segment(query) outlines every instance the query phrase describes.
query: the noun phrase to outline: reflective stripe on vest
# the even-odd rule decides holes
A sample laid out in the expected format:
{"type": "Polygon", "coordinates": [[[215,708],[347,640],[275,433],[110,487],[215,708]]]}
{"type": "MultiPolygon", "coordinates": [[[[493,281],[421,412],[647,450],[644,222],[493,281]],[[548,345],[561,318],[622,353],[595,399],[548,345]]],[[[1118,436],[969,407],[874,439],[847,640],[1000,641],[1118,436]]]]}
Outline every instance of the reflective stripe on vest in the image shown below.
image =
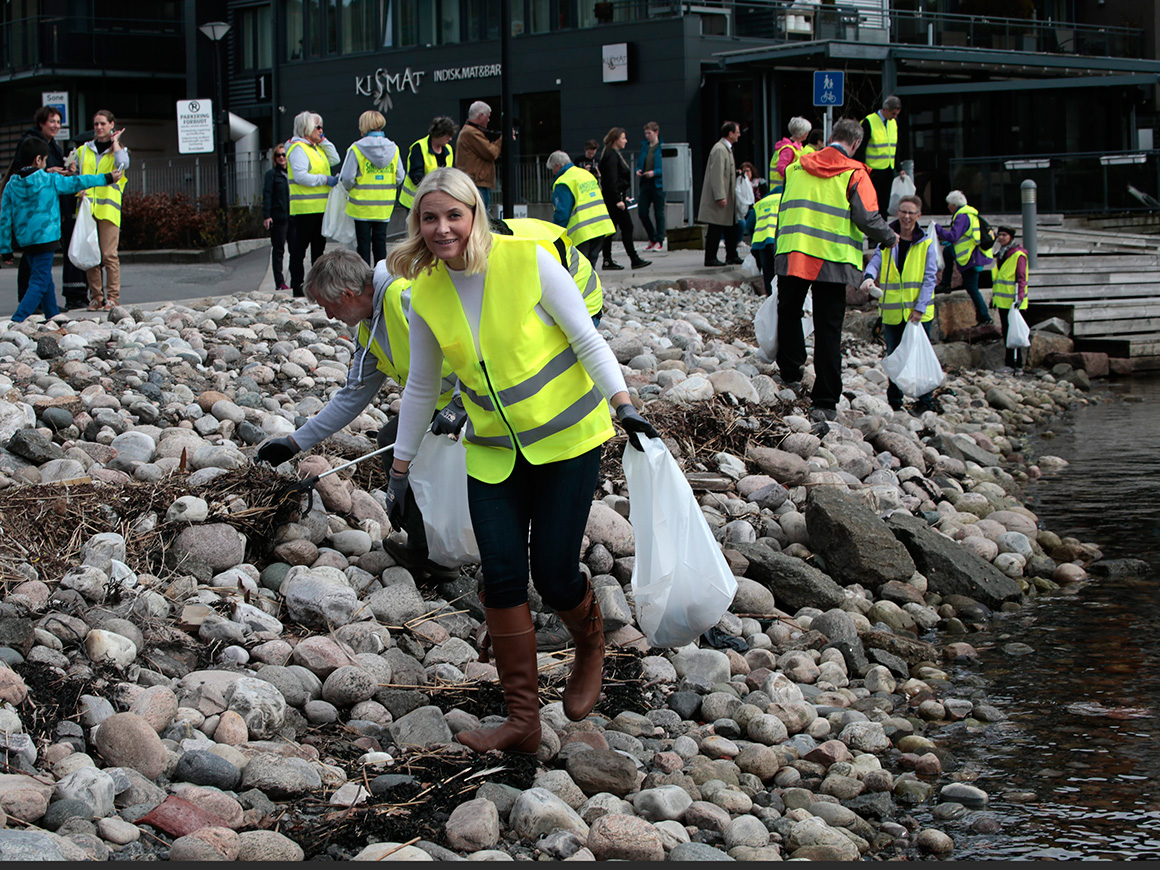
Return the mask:
{"type": "Polygon", "coordinates": [[[572,193],[574,204],[566,229],[572,244],[580,244],[591,239],[613,234],[616,228],[609,217],[602,195],[599,182],[591,173],[573,165],[559,177],[553,186],[562,184],[572,193]]]}
{"type": "Polygon", "coordinates": [[[956,261],[959,266],[965,266],[969,261],[974,250],[979,247],[981,236],[981,228],[979,223],[977,210],[969,205],[965,205],[957,211],[953,217],[952,224],[960,215],[965,214],[969,217],[969,225],[967,230],[959,240],[954,243],[954,253],[956,261]]]}
{"type": "Polygon", "coordinates": [[[605,442],[614,435],[608,405],[575,355],[559,325],[546,325],[535,311],[542,293],[536,260],[536,244],[533,240],[494,235],[485,278],[478,337],[480,353],[476,353],[476,341],[444,263],[414,279],[413,309],[428,324],[461,383],[461,392],[469,418],[466,435],[468,475],[485,483],[499,483],[511,475],[517,448],[532,465],[572,459],[605,442]]]}
{"type": "Polygon", "coordinates": [[[602,311],[603,303],[602,287],[595,269],[589,260],[579,252],[563,228],[551,222],[537,219],[523,218],[525,219],[509,219],[504,222],[516,237],[535,239],[553,255],[555,259],[567,268],[583,298],[590,316],[595,316],[602,311]],[[556,245],[557,241],[564,245],[567,263],[561,262],[561,254],[556,245]]]}
{"type": "MultiPolygon", "coordinates": [[[[908,249],[901,274],[894,259],[897,247],[883,250],[878,282],[884,293],[879,304],[883,324],[900,324],[909,318],[923,286],[930,245],[933,239],[931,235],[926,235],[923,239],[911,245],[908,249]]],[[[933,318],[935,306],[928,303],[921,319],[926,322],[933,318]]]]}
{"type": "Polygon", "coordinates": [[[863,262],[862,251],[863,233],[852,221],[847,189],[854,168],[829,178],[814,176],[795,163],[789,167],[780,205],[779,222],[776,238],[776,251],[778,255],[798,252],[832,262],[848,264],[861,271],[863,262]]]}
{"type": "Polygon", "coordinates": [[[788,147],[795,152],[790,164],[787,164],[786,169],[798,162],[801,156],[801,152],[792,142],[788,142],[775,150],[770,166],[771,189],[775,188],[775,192],[781,190],[784,185],[785,177],[783,174],[777,171],[777,165],[784,150],[788,147]]]}
{"type": "Polygon", "coordinates": [[[865,161],[866,165],[874,169],[894,168],[897,139],[897,120],[891,119],[885,123],[877,111],[867,116],[865,120],[870,124],[870,139],[866,146],[865,161]]]}
{"type": "Polygon", "coordinates": [[[320,148],[310,143],[293,142],[287,150],[287,168],[289,183],[290,215],[324,213],[330,189],[325,183],[317,186],[308,186],[294,183],[294,170],[289,158],[295,148],[303,149],[309,160],[308,173],[326,176],[330,174],[329,160],[320,148]]]}
{"type": "Polygon", "coordinates": [[[397,172],[399,157],[399,152],[397,148],[387,167],[379,168],[366,158],[357,145],[351,145],[350,150],[354,153],[358,170],[354,186],[349,192],[349,200],[345,207],[346,215],[358,220],[388,221],[394,209],[397,197],[397,172]]]}
{"type": "MultiPolygon", "coordinates": [[[[86,192],[94,218],[109,221],[117,226],[121,226],[122,193],[127,183],[127,175],[122,175],[121,180],[113,184],[90,188],[86,192]]],[[[98,155],[86,145],[79,148],[80,161],[79,174],[111,173],[116,166],[111,145],[103,154],[98,155]]]]}
{"type": "MultiPolygon", "coordinates": [[[[993,268],[993,302],[995,307],[1001,309],[1010,309],[1013,305],[1018,293],[1018,287],[1016,279],[1017,264],[1020,257],[1027,261],[1027,252],[1021,249],[1012,253],[1000,264],[993,268]]],[[[1019,309],[1026,309],[1028,305],[1028,294],[1025,289],[1024,297],[1019,309]]],[[[1029,281],[1029,267],[1025,273],[1029,281]]]]}
{"type": "MultiPolygon", "coordinates": [[[[420,145],[424,166],[424,177],[439,166],[437,158],[430,150],[430,135],[414,142],[408,152],[408,156],[416,145],[420,145]]],[[[409,160],[408,158],[407,173],[404,179],[403,186],[398,195],[398,204],[407,208],[412,207],[418,184],[411,179],[409,171],[409,160]]],[[[449,167],[453,166],[453,150],[449,144],[444,144],[446,156],[445,166],[449,167]]]]}
{"type": "MultiPolygon", "coordinates": [[[[377,361],[377,369],[393,380],[401,387],[405,387],[409,370],[410,352],[408,323],[402,304],[403,293],[411,286],[411,282],[395,275],[384,290],[382,301],[382,316],[389,346],[385,348],[373,337],[368,321],[360,321],[357,334],[357,341],[360,347],[367,348],[377,361]]],[[[457,380],[445,362],[442,374],[441,394],[437,403],[438,409],[443,407],[451,400],[457,380]]]]}
{"type": "Polygon", "coordinates": [[[782,196],[779,192],[765,196],[754,205],[755,221],[751,247],[755,247],[771,241],[775,238],[778,222],[778,210],[782,196]]]}

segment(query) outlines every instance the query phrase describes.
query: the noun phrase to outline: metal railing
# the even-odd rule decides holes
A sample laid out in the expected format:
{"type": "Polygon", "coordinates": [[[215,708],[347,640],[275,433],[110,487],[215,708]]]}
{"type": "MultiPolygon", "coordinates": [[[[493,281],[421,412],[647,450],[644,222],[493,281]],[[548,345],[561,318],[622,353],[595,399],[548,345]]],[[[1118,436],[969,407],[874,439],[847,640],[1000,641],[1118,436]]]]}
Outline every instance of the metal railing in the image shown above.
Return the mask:
{"type": "MultiPolygon", "coordinates": [[[[168,158],[133,159],[126,174],[128,179],[127,190],[142,195],[164,193],[172,196],[183,194],[195,202],[207,195],[218,196],[218,157],[213,153],[168,158]]],[[[263,155],[255,154],[249,155],[227,155],[226,182],[227,200],[230,205],[243,206],[261,205],[264,177],[270,165],[263,155]]]]}
{"type": "Polygon", "coordinates": [[[58,65],[81,66],[120,71],[182,72],[186,69],[182,20],[111,18],[100,16],[33,16],[0,23],[0,72],[10,72],[58,65]]]}
{"type": "Polygon", "coordinates": [[[1020,183],[1029,178],[1037,183],[1040,211],[1068,214],[1160,211],[1160,149],[1130,151],[1057,153],[1030,155],[1007,155],[950,159],[950,186],[963,190],[971,204],[983,211],[1007,213],[1020,211],[1020,183]]]}

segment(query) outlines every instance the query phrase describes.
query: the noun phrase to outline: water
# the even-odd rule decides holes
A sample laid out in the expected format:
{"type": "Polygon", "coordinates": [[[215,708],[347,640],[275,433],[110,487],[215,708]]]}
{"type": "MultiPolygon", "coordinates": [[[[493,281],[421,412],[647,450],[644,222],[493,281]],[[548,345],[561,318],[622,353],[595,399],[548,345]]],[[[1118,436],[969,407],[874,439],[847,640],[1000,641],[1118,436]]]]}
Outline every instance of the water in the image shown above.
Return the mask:
{"type": "Polygon", "coordinates": [[[1094,580],[1073,591],[1040,597],[1017,613],[998,615],[988,631],[964,638],[980,649],[980,662],[951,674],[956,685],[981,685],[990,700],[1010,715],[1009,720],[985,730],[953,726],[936,738],[963,762],[958,774],[977,775],[973,783],[991,795],[989,807],[955,822],[931,821],[928,806],[914,814],[921,822],[943,829],[955,839],[954,859],[1137,860],[1160,858],[1160,552],[1160,379],[1136,380],[1111,390],[1138,401],[1113,400],[1079,409],[1053,427],[1057,438],[1031,442],[1031,455],[1054,454],[1069,460],[1070,466],[1029,486],[1030,507],[1052,531],[1098,544],[1107,558],[1141,558],[1151,565],[1146,578],[1094,580]],[[1034,652],[1016,658],[1001,648],[1014,640],[1029,645],[1034,652]],[[997,833],[980,833],[973,825],[988,816],[1002,826],[997,833]]]}

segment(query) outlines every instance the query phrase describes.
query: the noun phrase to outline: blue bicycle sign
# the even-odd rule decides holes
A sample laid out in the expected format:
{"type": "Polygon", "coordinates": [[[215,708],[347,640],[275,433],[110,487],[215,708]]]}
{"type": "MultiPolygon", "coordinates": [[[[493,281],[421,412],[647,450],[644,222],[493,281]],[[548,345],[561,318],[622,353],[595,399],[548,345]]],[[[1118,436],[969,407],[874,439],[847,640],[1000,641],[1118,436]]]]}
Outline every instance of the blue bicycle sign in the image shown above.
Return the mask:
{"type": "Polygon", "coordinates": [[[844,101],[844,72],[819,70],[813,73],[813,105],[818,106],[833,106],[842,105],[844,101]]]}

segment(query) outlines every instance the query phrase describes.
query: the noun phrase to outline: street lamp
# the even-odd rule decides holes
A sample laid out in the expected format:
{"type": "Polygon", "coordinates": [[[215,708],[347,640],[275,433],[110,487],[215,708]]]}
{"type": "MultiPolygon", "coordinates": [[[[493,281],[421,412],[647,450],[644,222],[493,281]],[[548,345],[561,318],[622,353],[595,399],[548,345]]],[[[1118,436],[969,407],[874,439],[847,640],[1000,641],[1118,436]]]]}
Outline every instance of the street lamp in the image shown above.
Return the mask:
{"type": "MultiPolygon", "coordinates": [[[[224,146],[225,138],[222,134],[225,116],[220,65],[220,43],[232,27],[228,23],[220,21],[211,21],[199,26],[198,30],[212,41],[214,50],[214,79],[217,108],[217,138],[219,206],[222,212],[223,230],[225,229],[227,219],[226,154],[224,146]]],[[[222,242],[226,242],[223,234],[222,242]]]]}

